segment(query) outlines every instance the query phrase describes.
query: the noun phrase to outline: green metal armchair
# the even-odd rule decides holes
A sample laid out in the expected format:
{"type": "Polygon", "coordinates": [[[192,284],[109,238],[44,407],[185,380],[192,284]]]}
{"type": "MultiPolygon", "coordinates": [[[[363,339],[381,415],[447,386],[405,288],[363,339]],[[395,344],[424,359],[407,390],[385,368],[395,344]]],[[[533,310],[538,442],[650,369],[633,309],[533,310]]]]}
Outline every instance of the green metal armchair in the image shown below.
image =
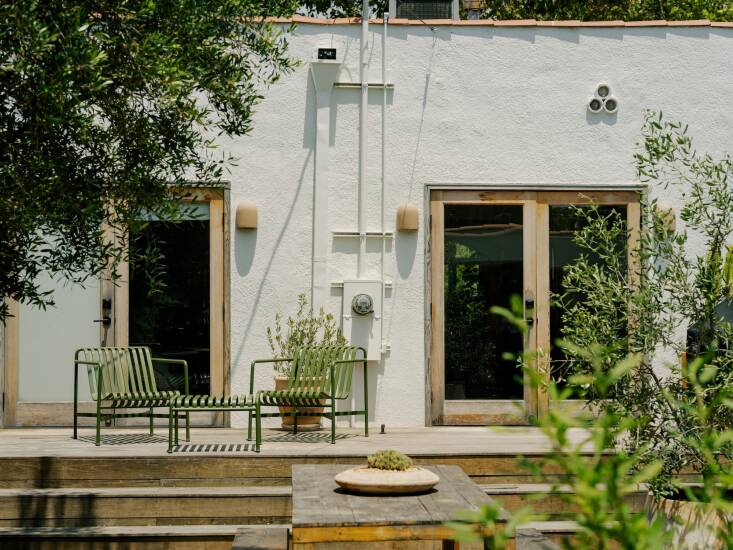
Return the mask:
{"type": "MultiPolygon", "coordinates": [[[[182,394],[177,390],[158,391],[155,376],[154,363],[162,363],[180,366],[183,372],[183,382],[185,394],[189,394],[188,367],[186,360],[152,358],[150,349],[146,347],[101,347],[78,349],[75,354],[74,365],[74,399],[73,438],[77,439],[78,417],[92,417],[96,419],[96,432],[95,443],[98,447],[101,443],[101,421],[129,417],[145,417],[150,419],[150,434],[154,433],[154,418],[169,418],[169,413],[154,414],[154,407],[168,407],[171,399],[182,394]],[[91,396],[96,406],[95,412],[78,412],[79,366],[86,367],[91,396]],[[119,413],[117,409],[148,409],[144,411],[119,413]]],[[[186,440],[190,439],[189,415],[185,412],[186,432],[186,440]]]]}
{"type": "Polygon", "coordinates": [[[363,348],[344,346],[314,346],[301,348],[292,358],[259,359],[252,362],[250,373],[250,394],[254,394],[254,383],[255,367],[262,364],[270,364],[287,361],[292,362],[287,388],[282,390],[267,390],[257,392],[255,399],[255,411],[249,413],[248,432],[248,439],[251,439],[253,413],[256,421],[256,449],[261,445],[261,418],[294,416],[294,433],[297,433],[299,416],[320,416],[328,418],[331,423],[331,444],[335,443],[335,421],[338,416],[352,416],[363,415],[365,436],[368,436],[368,380],[366,352],[363,348]],[[351,395],[353,372],[356,364],[363,364],[364,410],[354,410],[336,411],[337,401],[348,399],[351,395]],[[293,407],[292,411],[262,413],[261,407],[293,407]],[[299,409],[325,406],[324,412],[307,412],[299,409]]]}

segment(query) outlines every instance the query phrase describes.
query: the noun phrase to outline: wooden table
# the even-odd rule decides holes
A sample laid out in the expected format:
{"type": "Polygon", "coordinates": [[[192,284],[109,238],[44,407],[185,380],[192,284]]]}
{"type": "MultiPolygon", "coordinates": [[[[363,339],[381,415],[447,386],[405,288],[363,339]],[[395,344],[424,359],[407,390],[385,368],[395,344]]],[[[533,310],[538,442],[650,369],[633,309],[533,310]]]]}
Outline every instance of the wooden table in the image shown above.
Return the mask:
{"type": "MultiPolygon", "coordinates": [[[[459,543],[449,540],[452,531],[443,525],[446,521],[455,519],[461,510],[476,509],[493,501],[457,466],[432,466],[426,467],[440,476],[440,482],[432,492],[420,495],[390,496],[375,495],[369,496],[354,495],[341,490],[333,479],[334,475],[350,467],[337,464],[309,464],[292,466],[292,534],[293,548],[300,550],[323,548],[353,548],[368,543],[381,542],[384,548],[406,548],[410,543],[416,548],[430,548],[427,542],[408,543],[407,541],[443,541],[432,544],[438,548],[457,549],[459,543]]],[[[464,543],[461,548],[470,547],[464,543]]]]}

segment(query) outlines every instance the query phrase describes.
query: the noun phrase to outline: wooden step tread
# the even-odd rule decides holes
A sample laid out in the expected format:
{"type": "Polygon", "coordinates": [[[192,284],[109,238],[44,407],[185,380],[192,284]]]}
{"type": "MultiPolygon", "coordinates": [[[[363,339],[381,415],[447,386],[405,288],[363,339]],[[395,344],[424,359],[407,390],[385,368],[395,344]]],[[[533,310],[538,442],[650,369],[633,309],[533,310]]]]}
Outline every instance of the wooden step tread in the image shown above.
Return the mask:
{"type": "MultiPolygon", "coordinates": [[[[540,483],[526,483],[524,484],[479,484],[483,491],[490,495],[538,494],[574,493],[572,485],[562,484],[557,485],[540,483]]],[[[647,493],[648,489],[645,484],[641,484],[630,494],[643,493],[647,493]]]]}
{"type": "Polygon", "coordinates": [[[263,497],[291,497],[293,489],[289,486],[247,486],[219,487],[196,486],[192,487],[115,487],[81,488],[22,489],[0,489],[0,500],[6,498],[31,497],[67,498],[82,497],[110,498],[225,498],[240,497],[244,498],[263,497]]]}
{"type": "MultiPolygon", "coordinates": [[[[241,531],[253,527],[247,523],[237,525],[215,525],[131,526],[77,527],[69,528],[47,527],[17,528],[0,528],[0,537],[34,537],[57,538],[82,538],[157,537],[167,538],[172,537],[234,537],[241,531]]],[[[257,529],[278,529],[291,526],[288,524],[276,524],[272,525],[257,525],[257,529]]]]}
{"type": "Polygon", "coordinates": [[[534,529],[544,534],[565,533],[575,533],[579,531],[580,527],[577,522],[569,520],[557,520],[553,521],[535,521],[524,523],[518,526],[518,528],[527,529],[534,529]]]}

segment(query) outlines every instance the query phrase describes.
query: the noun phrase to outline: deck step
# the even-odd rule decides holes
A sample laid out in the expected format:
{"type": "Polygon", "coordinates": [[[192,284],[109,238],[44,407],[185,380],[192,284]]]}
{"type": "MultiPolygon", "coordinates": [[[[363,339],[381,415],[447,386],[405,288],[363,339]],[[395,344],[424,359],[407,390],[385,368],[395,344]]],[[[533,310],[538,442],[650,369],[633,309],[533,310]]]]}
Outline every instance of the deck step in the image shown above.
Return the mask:
{"type": "MultiPolygon", "coordinates": [[[[480,484],[481,488],[490,496],[504,507],[508,512],[513,513],[529,505],[535,513],[548,514],[554,519],[572,514],[577,510],[571,503],[565,502],[561,495],[572,493],[572,487],[568,485],[561,485],[555,486],[548,484],[529,483],[525,484],[480,484]]],[[[627,501],[631,507],[632,511],[641,511],[644,507],[647,491],[645,487],[640,487],[637,491],[627,495],[627,501]]]]}
{"type": "Polygon", "coordinates": [[[269,487],[134,488],[54,489],[29,490],[0,489],[0,527],[67,527],[137,525],[142,526],[157,526],[218,524],[223,525],[277,523],[289,523],[291,515],[291,487],[269,487]]]}
{"type": "MultiPolygon", "coordinates": [[[[209,550],[231,550],[238,535],[253,530],[251,525],[196,525],[192,526],[115,526],[64,528],[0,528],[0,548],[6,550],[143,550],[152,548],[170,550],[192,550],[202,548],[209,550]]],[[[272,526],[257,526],[257,530],[261,532],[270,529],[279,533],[289,525],[274,525],[272,526]]]]}
{"type": "MultiPolygon", "coordinates": [[[[120,487],[35,489],[0,489],[0,527],[63,527],[86,526],[212,524],[251,524],[286,523],[291,520],[291,486],[195,487],[120,487]]],[[[570,492],[572,487],[541,484],[485,484],[480,487],[511,514],[528,505],[537,513],[548,514],[551,519],[561,519],[573,513],[576,508],[562,499],[561,494],[570,492]]],[[[643,510],[646,492],[641,488],[627,497],[633,511],[643,510]]]]}
{"type": "Polygon", "coordinates": [[[554,550],[562,547],[564,541],[572,541],[574,537],[580,529],[579,525],[573,521],[568,521],[555,520],[551,521],[539,521],[524,523],[517,527],[517,531],[531,536],[526,537],[518,536],[516,540],[516,550],[554,550]],[[538,534],[542,537],[540,541],[534,539],[533,534],[538,534]]]}
{"type": "MultiPolygon", "coordinates": [[[[366,455],[319,456],[310,454],[283,456],[258,456],[235,454],[227,456],[199,454],[175,454],[163,456],[120,456],[78,457],[42,456],[0,457],[0,488],[10,489],[96,487],[126,487],[263,486],[290,485],[292,464],[338,464],[351,465],[365,463],[366,455]]],[[[514,456],[498,455],[423,454],[411,456],[418,465],[435,465],[440,464],[460,466],[477,484],[517,484],[532,483],[533,475],[518,463],[514,456]]],[[[557,472],[548,466],[543,470],[550,480],[557,472]]],[[[527,460],[541,460],[541,457],[531,457],[527,460]]]]}

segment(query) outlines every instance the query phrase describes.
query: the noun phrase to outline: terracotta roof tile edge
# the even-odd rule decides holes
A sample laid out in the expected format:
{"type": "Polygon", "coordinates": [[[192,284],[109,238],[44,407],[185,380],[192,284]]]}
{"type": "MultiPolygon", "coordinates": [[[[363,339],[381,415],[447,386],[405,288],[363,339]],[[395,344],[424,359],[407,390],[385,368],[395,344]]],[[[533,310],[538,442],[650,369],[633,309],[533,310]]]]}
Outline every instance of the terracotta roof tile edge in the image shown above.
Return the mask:
{"type": "MultiPolygon", "coordinates": [[[[388,21],[390,25],[431,26],[471,26],[536,27],[577,27],[581,28],[596,27],[696,27],[705,26],[725,28],[733,28],[733,22],[712,22],[706,19],[673,21],[661,20],[635,21],[582,21],[574,20],[540,21],[532,19],[510,20],[492,20],[488,19],[472,20],[432,19],[422,21],[418,20],[399,18],[393,18],[388,21]]],[[[300,15],[294,15],[290,18],[267,18],[268,22],[287,24],[292,23],[322,25],[344,25],[359,24],[362,20],[358,17],[329,19],[312,17],[300,15]]],[[[371,19],[369,23],[383,24],[383,19],[371,19]]]]}

